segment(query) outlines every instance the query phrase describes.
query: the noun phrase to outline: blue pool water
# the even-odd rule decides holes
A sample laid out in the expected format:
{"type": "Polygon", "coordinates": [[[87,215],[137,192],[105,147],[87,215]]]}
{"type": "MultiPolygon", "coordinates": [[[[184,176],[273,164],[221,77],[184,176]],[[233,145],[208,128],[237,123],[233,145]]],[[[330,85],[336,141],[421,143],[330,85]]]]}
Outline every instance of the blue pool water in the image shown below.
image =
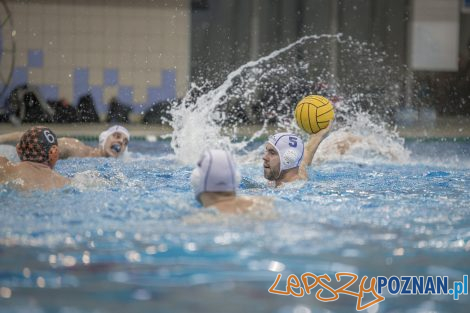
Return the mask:
{"type": "MultiPolygon", "coordinates": [[[[261,162],[253,162],[263,149],[254,151],[253,161],[239,160],[243,178],[240,194],[267,195],[274,198],[275,209],[265,217],[221,216],[211,209],[202,209],[194,198],[189,182],[192,167],[180,165],[173,157],[169,142],[132,141],[130,148],[132,152],[124,161],[109,159],[72,159],[58,162],[57,171],[74,179],[74,186],[46,193],[38,192],[22,194],[0,185],[0,312],[305,312],[354,312],[357,298],[342,294],[338,301],[323,303],[310,294],[300,298],[270,294],[268,290],[280,272],[283,276],[279,289],[284,289],[287,275],[308,272],[333,276],[338,272],[351,272],[362,276],[448,276],[450,281],[460,281],[470,270],[470,141],[421,141],[413,140],[405,143],[412,156],[407,162],[364,162],[361,158],[331,159],[310,168],[310,180],[303,185],[290,188],[272,189],[263,182],[261,162]]],[[[468,312],[470,297],[464,294],[455,302],[450,295],[385,295],[386,300],[363,312],[468,312]]]]}

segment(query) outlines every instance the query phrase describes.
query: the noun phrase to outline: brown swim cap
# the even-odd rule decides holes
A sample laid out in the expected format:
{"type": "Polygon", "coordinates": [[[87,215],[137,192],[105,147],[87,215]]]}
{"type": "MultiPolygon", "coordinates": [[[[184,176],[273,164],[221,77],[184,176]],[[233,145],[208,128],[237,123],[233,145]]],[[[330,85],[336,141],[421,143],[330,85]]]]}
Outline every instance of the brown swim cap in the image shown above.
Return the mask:
{"type": "Polygon", "coordinates": [[[54,145],[58,145],[57,136],[48,128],[40,126],[35,126],[25,132],[22,136],[18,145],[18,154],[19,158],[23,161],[29,161],[41,163],[47,163],[49,160],[49,152],[50,148],[54,145]]]}

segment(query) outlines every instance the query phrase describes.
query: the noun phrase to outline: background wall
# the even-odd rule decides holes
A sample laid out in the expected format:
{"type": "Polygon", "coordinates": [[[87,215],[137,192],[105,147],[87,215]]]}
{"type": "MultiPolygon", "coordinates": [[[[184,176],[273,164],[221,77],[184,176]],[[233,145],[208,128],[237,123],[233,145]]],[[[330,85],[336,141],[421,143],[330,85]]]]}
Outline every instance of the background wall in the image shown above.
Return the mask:
{"type": "MultiPolygon", "coordinates": [[[[354,0],[342,1],[320,0],[201,0],[193,2],[192,25],[192,79],[196,80],[200,77],[221,80],[231,71],[249,60],[254,60],[273,51],[284,47],[302,37],[308,35],[334,34],[342,33],[345,38],[351,37],[357,40],[372,43],[384,51],[392,55],[397,55],[402,64],[406,63],[406,34],[407,0],[354,0]]],[[[354,66],[355,60],[344,60],[345,66],[354,66]]]]}
{"type": "MultiPolygon", "coordinates": [[[[397,68],[402,68],[404,73],[409,69],[410,61],[408,55],[411,43],[408,29],[411,22],[413,0],[234,0],[192,0],[191,80],[198,82],[208,80],[218,83],[222,82],[229,73],[250,60],[255,60],[287,45],[306,35],[334,34],[341,33],[345,39],[349,38],[371,45],[380,52],[384,52],[387,58],[385,63],[397,68]]],[[[470,115],[470,9],[462,10],[460,2],[454,13],[458,18],[458,49],[453,57],[458,59],[458,69],[434,71],[429,70],[411,71],[412,83],[406,81],[410,76],[402,75],[400,81],[389,79],[401,85],[399,106],[426,106],[434,108],[440,114],[470,115]]],[[[337,77],[344,79],[345,74],[357,72],[358,61],[339,50],[334,56],[331,49],[328,53],[337,65],[337,77]]],[[[306,57],[299,52],[299,60],[306,57]]],[[[449,38],[442,38],[443,43],[449,38]]],[[[445,3],[447,0],[435,1],[445,3]]],[[[330,49],[325,46],[321,49],[330,49]]]]}
{"type": "MultiPolygon", "coordinates": [[[[12,12],[17,47],[15,68],[10,90],[18,84],[29,83],[38,85],[47,99],[64,98],[75,104],[79,96],[88,91],[92,93],[100,113],[105,113],[110,97],[117,96],[121,101],[132,105],[134,113],[140,113],[157,101],[169,98],[183,97],[188,88],[190,79],[197,83],[208,80],[216,84],[224,80],[226,75],[241,65],[281,48],[306,35],[339,33],[374,46],[394,58],[389,61],[401,66],[407,64],[408,38],[407,31],[412,0],[337,0],[102,0],[5,0],[12,12]]],[[[470,113],[468,86],[470,79],[470,14],[460,12],[459,72],[414,72],[418,88],[429,90],[426,102],[437,106],[438,111],[459,113],[464,111],[470,113]]],[[[334,58],[345,72],[353,72],[357,64],[339,52],[334,58]]],[[[9,30],[3,26],[0,47],[7,49],[9,30]]],[[[7,66],[6,56],[2,55],[1,67],[7,66]]],[[[6,96],[0,99],[1,108],[6,96]]]]}
{"type": "MultiPolygon", "coordinates": [[[[17,1],[9,0],[7,3],[12,13],[14,28],[16,32],[16,62],[11,87],[24,83],[38,85],[46,99],[65,98],[74,104],[80,96],[90,91],[94,98],[99,114],[107,111],[107,104],[112,97],[116,96],[123,102],[132,105],[134,113],[140,113],[157,101],[169,98],[181,97],[186,92],[188,84],[190,53],[190,10],[189,1],[183,0],[43,0],[17,1]]],[[[5,99],[0,99],[2,106],[5,99]]]]}

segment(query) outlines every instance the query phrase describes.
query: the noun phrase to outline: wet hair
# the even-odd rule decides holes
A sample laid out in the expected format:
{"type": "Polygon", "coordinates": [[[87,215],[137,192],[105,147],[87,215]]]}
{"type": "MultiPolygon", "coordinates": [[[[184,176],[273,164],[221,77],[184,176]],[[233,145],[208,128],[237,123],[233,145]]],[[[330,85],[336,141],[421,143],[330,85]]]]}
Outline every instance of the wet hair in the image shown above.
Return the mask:
{"type": "Polygon", "coordinates": [[[21,161],[28,161],[42,163],[48,163],[49,159],[49,151],[53,145],[58,145],[57,137],[48,127],[35,126],[25,132],[22,136],[18,145],[18,155],[21,161]]]}

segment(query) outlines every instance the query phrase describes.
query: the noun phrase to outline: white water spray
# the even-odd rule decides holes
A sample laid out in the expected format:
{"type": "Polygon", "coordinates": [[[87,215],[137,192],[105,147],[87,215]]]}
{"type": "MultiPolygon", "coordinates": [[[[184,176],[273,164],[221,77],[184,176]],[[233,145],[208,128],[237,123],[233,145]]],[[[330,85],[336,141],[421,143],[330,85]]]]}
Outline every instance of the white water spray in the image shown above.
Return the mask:
{"type": "MultiPolygon", "coordinates": [[[[284,95],[290,93],[289,89],[305,83],[313,85],[317,82],[326,80],[325,75],[331,78],[329,72],[308,63],[297,60],[275,64],[280,58],[312,41],[317,47],[322,46],[318,41],[322,39],[335,40],[344,44],[340,35],[314,35],[304,37],[289,45],[255,61],[250,61],[229,74],[227,78],[220,86],[205,93],[198,87],[194,85],[179,105],[171,108],[172,120],[170,124],[173,128],[171,145],[177,160],[184,164],[194,165],[203,151],[208,148],[217,148],[229,150],[236,154],[244,150],[248,144],[267,133],[268,120],[274,115],[277,119],[273,130],[301,132],[294,123],[291,111],[281,112],[283,107],[293,108],[296,104],[284,95]],[[234,107],[250,110],[251,104],[256,102],[260,90],[268,95],[268,99],[263,99],[261,104],[277,106],[280,111],[262,111],[260,125],[250,127],[251,133],[243,140],[235,142],[240,139],[239,134],[246,127],[244,122],[236,120],[228,127],[222,125],[230,118],[227,112],[234,107]],[[290,71],[293,67],[304,76],[296,78],[290,71]],[[283,95],[278,95],[279,88],[286,88],[283,95]],[[309,70],[315,71],[315,75],[310,74],[309,70]],[[194,97],[195,92],[203,95],[194,97]]],[[[371,154],[384,155],[386,159],[402,161],[407,160],[409,153],[403,148],[403,142],[394,131],[387,130],[385,123],[372,121],[371,116],[356,108],[354,100],[362,101],[369,96],[356,91],[353,86],[342,86],[350,94],[336,103],[336,114],[342,121],[336,123],[335,130],[329,136],[329,141],[342,140],[348,132],[360,137],[368,136],[368,140],[354,143],[355,148],[359,147],[375,153],[355,154],[358,159],[371,154]]],[[[325,49],[312,52],[306,48],[303,53],[318,53],[313,59],[329,59],[325,49]]],[[[349,49],[356,44],[361,54],[365,52],[364,44],[348,41],[344,49],[349,49]]],[[[363,75],[377,81],[376,67],[373,63],[370,73],[363,70],[363,75]]],[[[390,71],[384,64],[383,59],[379,55],[376,60],[385,70],[390,71]]],[[[341,158],[344,153],[338,153],[322,159],[341,158]]],[[[329,86],[334,95],[338,94],[336,86],[329,86]]],[[[291,92],[298,94],[298,89],[291,92]]]]}

